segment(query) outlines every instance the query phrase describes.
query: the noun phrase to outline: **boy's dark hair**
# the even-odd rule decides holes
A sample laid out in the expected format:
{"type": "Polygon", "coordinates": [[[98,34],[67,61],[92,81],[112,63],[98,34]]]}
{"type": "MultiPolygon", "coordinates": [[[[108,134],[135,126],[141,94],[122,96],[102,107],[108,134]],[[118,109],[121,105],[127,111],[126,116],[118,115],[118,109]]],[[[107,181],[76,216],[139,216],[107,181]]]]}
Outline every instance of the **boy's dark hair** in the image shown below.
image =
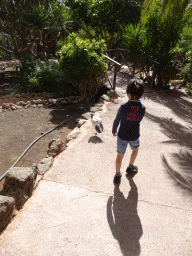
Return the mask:
{"type": "Polygon", "coordinates": [[[131,96],[135,96],[135,99],[138,100],[140,99],[144,92],[144,85],[145,85],[144,81],[143,81],[139,79],[133,78],[135,79],[131,79],[128,83],[127,87],[126,92],[131,94],[131,96]]]}

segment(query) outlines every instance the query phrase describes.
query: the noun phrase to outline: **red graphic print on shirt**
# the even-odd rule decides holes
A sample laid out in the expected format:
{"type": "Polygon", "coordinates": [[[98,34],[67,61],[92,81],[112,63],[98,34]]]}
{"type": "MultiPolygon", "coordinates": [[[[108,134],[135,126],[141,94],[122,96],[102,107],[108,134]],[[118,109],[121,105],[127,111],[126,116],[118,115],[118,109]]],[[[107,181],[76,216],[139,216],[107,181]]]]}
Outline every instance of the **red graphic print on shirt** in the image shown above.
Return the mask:
{"type": "Polygon", "coordinates": [[[127,118],[128,121],[137,121],[138,123],[139,119],[139,114],[137,113],[139,110],[139,106],[131,106],[130,109],[132,112],[131,114],[130,112],[127,118]]]}

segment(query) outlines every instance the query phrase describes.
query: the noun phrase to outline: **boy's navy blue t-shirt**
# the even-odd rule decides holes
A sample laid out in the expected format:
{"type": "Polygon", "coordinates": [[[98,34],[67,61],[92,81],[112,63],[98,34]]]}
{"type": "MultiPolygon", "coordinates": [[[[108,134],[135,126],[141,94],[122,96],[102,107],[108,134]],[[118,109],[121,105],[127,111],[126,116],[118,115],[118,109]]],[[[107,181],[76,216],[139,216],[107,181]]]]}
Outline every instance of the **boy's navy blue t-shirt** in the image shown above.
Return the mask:
{"type": "Polygon", "coordinates": [[[120,126],[118,132],[118,137],[124,140],[129,141],[133,141],[139,138],[140,136],[140,123],[142,119],[145,114],[145,111],[146,107],[138,100],[129,100],[128,102],[121,104],[121,105],[118,111],[115,119],[113,124],[112,131],[113,134],[117,133],[117,128],[120,122],[120,126]]]}

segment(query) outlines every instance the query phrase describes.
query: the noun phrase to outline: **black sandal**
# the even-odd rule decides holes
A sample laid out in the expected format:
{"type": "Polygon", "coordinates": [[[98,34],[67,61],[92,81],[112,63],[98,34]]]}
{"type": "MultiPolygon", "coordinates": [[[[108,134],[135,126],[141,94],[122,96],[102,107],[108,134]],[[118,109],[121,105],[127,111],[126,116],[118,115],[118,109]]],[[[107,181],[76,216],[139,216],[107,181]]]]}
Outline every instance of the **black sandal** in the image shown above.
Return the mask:
{"type": "Polygon", "coordinates": [[[130,174],[134,173],[137,173],[138,171],[138,167],[133,165],[126,168],[128,169],[126,170],[127,174],[132,173],[130,174]]]}
{"type": "Polygon", "coordinates": [[[122,175],[119,176],[115,175],[114,178],[114,182],[113,180],[114,184],[120,184],[122,175]]]}

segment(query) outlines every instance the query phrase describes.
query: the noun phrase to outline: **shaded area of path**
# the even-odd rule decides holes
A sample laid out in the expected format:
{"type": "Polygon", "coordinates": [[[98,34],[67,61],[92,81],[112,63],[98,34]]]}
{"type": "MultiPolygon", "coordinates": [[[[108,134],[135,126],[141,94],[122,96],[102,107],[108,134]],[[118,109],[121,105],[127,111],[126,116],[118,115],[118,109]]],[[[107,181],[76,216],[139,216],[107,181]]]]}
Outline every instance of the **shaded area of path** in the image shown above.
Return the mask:
{"type": "MultiPolygon", "coordinates": [[[[182,90],[170,90],[150,93],[145,93],[144,96],[145,99],[149,99],[155,102],[165,106],[172,110],[174,114],[190,124],[192,124],[192,98],[186,94],[184,89],[180,89],[182,90]]],[[[149,89],[148,89],[149,91],[151,90],[149,89]]]]}
{"type": "Polygon", "coordinates": [[[168,158],[165,154],[162,154],[161,158],[166,171],[174,180],[176,185],[180,186],[188,190],[192,191],[192,99],[185,93],[182,90],[178,91],[171,91],[161,92],[159,93],[157,92],[150,95],[145,94],[145,98],[149,99],[161,105],[165,106],[175,114],[174,120],[171,116],[169,117],[161,117],[154,114],[148,113],[146,115],[147,118],[153,122],[159,125],[162,133],[166,135],[167,139],[163,142],[167,145],[179,146],[179,150],[171,152],[170,157],[170,161],[168,158]],[[174,167],[176,166],[169,161],[175,162],[177,166],[177,168],[174,167]]]}
{"type": "MultiPolygon", "coordinates": [[[[117,80],[117,90],[121,97],[114,103],[105,103],[103,111],[97,113],[103,120],[104,132],[94,137],[94,127],[89,122],[82,127],[82,133],[78,139],[71,142],[65,151],[55,158],[53,165],[41,181],[31,197],[0,237],[0,255],[29,256],[87,255],[100,256],[126,256],[139,255],[146,256],[167,255],[188,256],[192,253],[192,193],[182,187],[175,184],[175,180],[167,173],[166,164],[178,173],[177,179],[187,168],[191,165],[186,163],[179,151],[191,153],[191,147],[186,134],[190,133],[190,125],[187,120],[180,117],[179,110],[176,112],[167,98],[166,103],[155,100],[160,95],[152,94],[145,94],[142,100],[147,109],[147,113],[141,124],[141,142],[140,149],[136,164],[139,168],[139,172],[133,177],[125,177],[131,151],[127,149],[122,164],[122,179],[119,187],[114,187],[113,182],[115,171],[116,145],[116,137],[112,137],[112,125],[120,104],[127,100],[125,89],[128,78],[120,73],[117,80]],[[173,154],[179,155],[180,159],[176,162],[173,154]],[[183,133],[185,140],[179,138],[183,133]]],[[[188,112],[183,112],[185,117],[188,112]]]]}

